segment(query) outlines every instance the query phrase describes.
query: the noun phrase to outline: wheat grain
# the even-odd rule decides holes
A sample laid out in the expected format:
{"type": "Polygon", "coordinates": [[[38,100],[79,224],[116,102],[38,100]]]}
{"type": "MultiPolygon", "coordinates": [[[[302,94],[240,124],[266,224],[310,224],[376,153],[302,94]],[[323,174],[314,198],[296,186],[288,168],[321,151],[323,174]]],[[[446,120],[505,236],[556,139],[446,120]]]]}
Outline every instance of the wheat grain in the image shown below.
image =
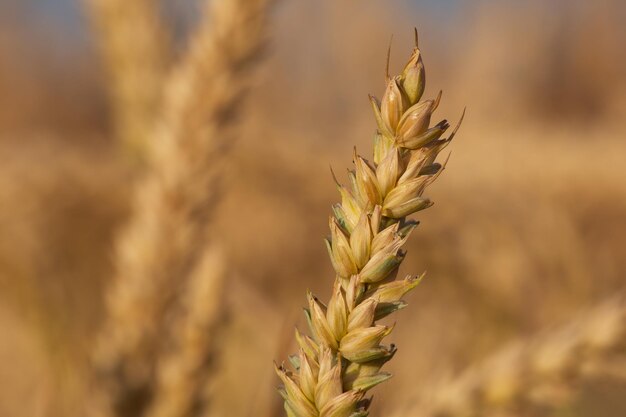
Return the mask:
{"type": "Polygon", "coordinates": [[[570,321],[558,328],[549,329],[529,341],[523,340],[512,344],[490,356],[481,364],[471,368],[456,378],[445,380],[431,388],[427,394],[422,393],[420,397],[407,397],[405,404],[398,406],[394,416],[453,417],[472,417],[493,415],[504,410],[509,411],[533,404],[551,404],[563,400],[562,395],[573,390],[587,375],[597,375],[599,371],[606,370],[606,360],[622,357],[626,331],[626,298],[620,297],[605,301],[589,310],[584,310],[570,321]]]}
{"type": "Polygon", "coordinates": [[[370,97],[378,128],[375,136],[373,162],[369,162],[354,152],[355,169],[349,172],[350,186],[346,187],[336,182],[343,201],[333,207],[334,214],[330,219],[331,235],[326,244],[336,276],[332,297],[326,306],[309,292],[306,315],[313,337],[295,333],[301,350],[292,360],[296,375],[282,366],[275,368],[284,385],[280,390],[288,416],[307,417],[367,416],[370,399],[365,399],[366,391],[392,376],[381,370],[382,365],[393,357],[396,347],[381,345],[383,338],[390,334],[393,328],[375,322],[406,306],[401,298],[419,283],[419,279],[410,276],[402,280],[394,280],[405,253],[401,248],[417,224],[405,217],[432,206],[432,202],[423,196],[424,190],[443,172],[444,166],[435,161],[437,156],[452,140],[457,129],[446,139],[441,139],[449,125],[445,120],[430,128],[431,115],[439,105],[440,95],[434,100],[420,101],[425,85],[424,67],[416,36],[416,46],[401,75],[391,78],[387,74],[387,87],[381,102],[370,97]]]}
{"type": "Polygon", "coordinates": [[[96,348],[94,362],[102,396],[101,402],[104,415],[140,416],[152,400],[156,358],[168,332],[163,327],[164,319],[177,301],[180,290],[196,266],[205,246],[209,216],[219,194],[217,188],[225,151],[233,139],[232,122],[240,107],[251,78],[250,70],[263,45],[265,38],[268,0],[239,0],[227,2],[207,2],[207,17],[192,40],[190,49],[165,85],[163,109],[147,153],[149,169],[136,186],[133,210],[134,214],[117,245],[117,276],[108,298],[108,316],[96,348]]]}

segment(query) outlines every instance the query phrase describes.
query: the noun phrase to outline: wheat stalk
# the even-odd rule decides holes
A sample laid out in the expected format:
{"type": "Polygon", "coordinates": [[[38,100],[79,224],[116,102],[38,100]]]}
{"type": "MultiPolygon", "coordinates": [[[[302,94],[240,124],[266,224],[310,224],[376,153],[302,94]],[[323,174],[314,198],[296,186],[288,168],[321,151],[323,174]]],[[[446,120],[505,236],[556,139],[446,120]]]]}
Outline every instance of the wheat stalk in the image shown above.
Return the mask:
{"type": "Polygon", "coordinates": [[[398,268],[405,255],[402,247],[417,223],[406,219],[409,215],[430,207],[433,203],[422,195],[424,191],[443,171],[444,166],[435,161],[437,156],[452,140],[457,129],[446,139],[441,138],[449,126],[445,120],[429,128],[431,116],[439,104],[441,94],[434,100],[420,101],[425,85],[425,73],[416,33],[416,46],[401,75],[390,78],[387,70],[387,87],[381,102],[370,97],[378,128],[374,140],[373,163],[354,153],[355,170],[349,171],[350,186],[346,187],[336,182],[343,201],[333,207],[334,214],[330,219],[330,236],[326,243],[336,277],[331,299],[326,306],[311,293],[307,294],[309,305],[305,312],[313,337],[300,334],[296,329],[296,338],[300,347],[299,354],[291,358],[295,373],[282,366],[275,368],[284,385],[280,390],[289,417],[354,417],[367,415],[370,399],[365,399],[366,391],[392,376],[380,369],[395,353],[396,347],[381,345],[383,338],[390,334],[393,327],[376,324],[377,321],[406,306],[402,297],[419,284],[419,278],[409,276],[402,280],[395,280],[398,268]]]}
{"type": "Polygon", "coordinates": [[[503,410],[523,407],[530,404],[547,404],[562,401],[561,394],[569,392],[588,375],[596,375],[606,367],[606,361],[612,361],[624,353],[619,351],[624,345],[626,334],[626,300],[623,296],[605,301],[588,310],[584,311],[561,327],[550,329],[530,340],[516,342],[488,357],[483,363],[468,370],[456,378],[443,381],[432,388],[430,394],[420,397],[407,397],[405,404],[397,408],[396,416],[445,417],[473,417],[491,415],[503,410]]]}
{"type": "Polygon", "coordinates": [[[157,117],[160,107],[163,82],[166,78],[171,56],[170,47],[170,35],[161,19],[154,0],[86,0],[94,25],[98,31],[98,38],[108,72],[113,103],[112,107],[118,137],[132,155],[143,157],[152,136],[154,121],[157,117]]]}
{"type": "Polygon", "coordinates": [[[223,252],[215,246],[209,248],[191,277],[181,297],[182,310],[172,321],[171,328],[173,329],[172,346],[159,358],[153,399],[146,414],[150,417],[171,417],[175,416],[188,417],[202,415],[208,401],[206,384],[209,371],[215,359],[216,332],[224,319],[222,300],[224,296],[224,282],[223,277],[226,273],[223,252]]]}
{"type": "Polygon", "coordinates": [[[189,51],[170,76],[164,88],[162,114],[148,148],[148,171],[136,186],[132,218],[119,240],[117,250],[117,275],[107,300],[108,316],[96,347],[94,362],[102,396],[101,408],[104,415],[139,416],[148,407],[154,396],[155,361],[169,331],[163,328],[164,320],[177,302],[179,292],[197,265],[206,245],[208,220],[218,196],[217,188],[225,152],[233,137],[232,122],[241,107],[245,91],[251,81],[250,71],[264,43],[269,2],[265,0],[237,0],[226,2],[207,2],[207,17],[192,40],[189,51]]]}

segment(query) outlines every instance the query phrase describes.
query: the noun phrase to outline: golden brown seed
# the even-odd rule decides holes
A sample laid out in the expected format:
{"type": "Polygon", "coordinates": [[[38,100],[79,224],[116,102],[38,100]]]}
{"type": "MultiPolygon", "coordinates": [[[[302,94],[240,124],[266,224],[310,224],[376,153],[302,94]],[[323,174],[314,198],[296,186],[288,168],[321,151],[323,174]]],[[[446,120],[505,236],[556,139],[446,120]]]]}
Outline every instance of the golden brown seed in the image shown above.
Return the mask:
{"type": "Polygon", "coordinates": [[[357,329],[369,327],[373,324],[374,320],[375,311],[378,304],[378,300],[371,298],[366,300],[357,306],[350,314],[347,327],[347,331],[350,332],[357,329]]]}
{"type": "Polygon", "coordinates": [[[331,217],[329,222],[330,226],[332,242],[331,240],[332,255],[337,267],[336,273],[343,277],[348,277],[357,273],[358,270],[352,254],[349,242],[342,230],[340,229],[335,220],[331,217]]]}
{"type": "Polygon", "coordinates": [[[340,340],[346,332],[347,326],[348,312],[340,280],[336,280],[334,287],[333,294],[329,302],[327,314],[327,320],[330,328],[336,340],[340,340]]]}
{"type": "Polygon", "coordinates": [[[399,122],[405,111],[408,105],[408,103],[398,84],[400,80],[398,76],[389,81],[381,102],[380,110],[382,118],[387,128],[391,133],[395,133],[399,122]]]}
{"type": "Polygon", "coordinates": [[[420,134],[414,135],[399,136],[396,140],[400,147],[414,150],[426,145],[435,140],[439,139],[443,134],[449,127],[448,121],[444,121],[420,134]]]}
{"type": "Polygon", "coordinates": [[[390,253],[382,251],[374,256],[363,269],[359,275],[360,278],[363,283],[376,283],[383,280],[395,269],[399,266],[404,257],[404,254],[400,252],[396,253],[390,253]]]}
{"type": "Polygon", "coordinates": [[[378,233],[379,233],[381,225],[382,217],[382,208],[380,205],[376,205],[370,215],[370,223],[372,232],[375,237],[378,233]]]}
{"type": "Polygon", "coordinates": [[[399,226],[399,223],[394,223],[376,235],[372,241],[371,248],[372,256],[387,247],[396,239],[399,226]]]}
{"type": "Polygon", "coordinates": [[[300,360],[299,379],[299,384],[303,393],[311,402],[315,402],[315,395],[316,383],[318,376],[319,369],[316,365],[312,365],[306,354],[301,349],[299,356],[300,360]]]}
{"type": "Polygon", "coordinates": [[[308,359],[312,361],[316,361],[317,356],[319,352],[318,346],[316,344],[309,336],[302,335],[296,327],[295,333],[296,340],[302,351],[306,354],[308,359]]]}
{"type": "Polygon", "coordinates": [[[332,400],[342,394],[341,365],[341,360],[336,360],[334,365],[326,372],[320,373],[315,393],[315,403],[318,410],[322,409],[332,400]]]}
{"type": "Polygon", "coordinates": [[[372,239],[372,235],[369,218],[365,213],[362,213],[359,221],[354,229],[350,238],[350,245],[355,262],[358,269],[362,268],[368,261],[370,254],[370,247],[372,239]]]}
{"type": "Polygon", "coordinates": [[[424,133],[428,128],[435,101],[431,100],[427,101],[418,103],[412,106],[402,118],[397,129],[397,137],[400,142],[408,140],[410,138],[418,136],[424,133]]]}
{"type": "Polygon", "coordinates": [[[324,313],[317,299],[309,292],[308,295],[309,305],[311,317],[311,322],[318,342],[323,345],[328,346],[334,349],[338,349],[338,344],[331,330],[324,313]]]}
{"type": "Polygon", "coordinates": [[[425,70],[420,51],[416,46],[411,56],[402,73],[402,88],[404,91],[410,104],[414,104],[418,102],[424,92],[425,84],[425,70]]]}
{"type": "Polygon", "coordinates": [[[400,174],[400,167],[399,154],[398,150],[394,148],[388,152],[388,153],[378,166],[376,170],[376,175],[379,185],[381,195],[384,198],[395,185],[400,174]]]}
{"type": "Polygon", "coordinates": [[[361,197],[362,207],[367,211],[371,210],[376,205],[382,203],[382,198],[375,172],[366,162],[362,157],[355,155],[355,162],[356,170],[355,175],[357,188],[361,197]]]}
{"type": "Polygon", "coordinates": [[[281,367],[280,368],[275,365],[275,371],[283,383],[288,397],[290,401],[290,405],[295,413],[300,416],[315,417],[317,413],[315,406],[304,394],[296,382],[292,378],[290,374],[281,367]]]}
{"type": "Polygon", "coordinates": [[[403,183],[394,188],[386,197],[383,206],[383,210],[398,206],[412,199],[421,195],[428,181],[428,177],[424,176],[414,178],[403,183]]]}
{"type": "Polygon", "coordinates": [[[374,112],[375,118],[376,123],[378,128],[377,132],[381,134],[384,137],[390,139],[394,137],[394,133],[392,133],[387,124],[383,119],[381,112],[381,106],[377,99],[370,95],[369,97],[372,108],[374,112]]]}
{"type": "Polygon", "coordinates": [[[364,328],[358,328],[349,332],[341,341],[340,350],[346,357],[353,355],[355,353],[367,350],[378,346],[383,338],[391,332],[392,327],[376,325],[375,326],[364,328]]]}

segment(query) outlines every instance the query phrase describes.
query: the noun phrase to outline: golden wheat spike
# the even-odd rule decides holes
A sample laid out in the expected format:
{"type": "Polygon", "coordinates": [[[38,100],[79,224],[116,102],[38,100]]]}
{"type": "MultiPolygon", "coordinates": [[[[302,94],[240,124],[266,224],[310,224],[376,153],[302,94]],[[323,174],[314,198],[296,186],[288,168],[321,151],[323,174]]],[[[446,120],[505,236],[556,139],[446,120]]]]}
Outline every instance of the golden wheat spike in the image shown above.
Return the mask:
{"type": "Polygon", "coordinates": [[[620,296],[605,301],[581,313],[560,327],[548,329],[531,340],[523,340],[511,344],[490,356],[482,363],[469,369],[456,378],[442,381],[430,389],[424,397],[418,396],[410,397],[390,415],[400,417],[470,417],[487,416],[536,403],[546,404],[555,403],[562,400],[556,396],[572,390],[589,374],[595,375],[606,366],[605,360],[613,360],[626,340],[626,297],[620,296]]]}
{"type": "Polygon", "coordinates": [[[157,3],[153,0],[85,0],[97,30],[97,39],[100,44],[110,80],[110,88],[112,99],[112,108],[118,138],[133,157],[143,158],[147,144],[152,138],[154,121],[157,117],[160,109],[162,88],[170,62],[170,35],[160,17],[157,3]]]}
{"type": "Polygon", "coordinates": [[[341,202],[333,207],[334,214],[330,219],[330,237],[325,241],[336,275],[332,298],[326,305],[309,292],[306,314],[312,337],[295,333],[301,350],[293,359],[295,373],[282,366],[275,368],[284,385],[280,390],[289,417],[355,417],[368,415],[369,400],[364,398],[366,391],[391,377],[382,367],[395,354],[395,347],[382,344],[383,339],[391,333],[393,327],[378,325],[376,321],[406,306],[401,298],[420,283],[418,278],[394,279],[405,254],[402,247],[416,224],[406,217],[433,205],[423,194],[424,190],[443,172],[444,166],[436,162],[436,158],[452,139],[456,130],[447,138],[441,139],[449,125],[445,120],[430,128],[430,118],[438,106],[441,94],[434,100],[421,100],[425,85],[425,74],[420,51],[417,45],[400,75],[387,78],[387,87],[381,102],[372,97],[371,102],[378,127],[374,142],[373,161],[368,161],[354,151],[354,170],[349,171],[350,186],[337,185],[341,195],[341,202]]]}
{"type": "Polygon", "coordinates": [[[217,188],[226,149],[234,138],[232,127],[233,117],[241,108],[246,89],[250,86],[252,65],[262,48],[266,37],[266,21],[269,4],[267,0],[208,1],[206,17],[191,40],[189,49],[165,83],[161,118],[157,122],[147,149],[147,169],[143,178],[137,183],[133,203],[133,215],[118,241],[116,263],[117,273],[107,299],[108,316],[95,349],[94,362],[102,399],[99,414],[135,417],[145,412],[154,396],[155,363],[170,330],[164,326],[165,318],[177,302],[180,289],[185,287],[205,248],[208,235],[207,225],[218,195],[217,188]]]}

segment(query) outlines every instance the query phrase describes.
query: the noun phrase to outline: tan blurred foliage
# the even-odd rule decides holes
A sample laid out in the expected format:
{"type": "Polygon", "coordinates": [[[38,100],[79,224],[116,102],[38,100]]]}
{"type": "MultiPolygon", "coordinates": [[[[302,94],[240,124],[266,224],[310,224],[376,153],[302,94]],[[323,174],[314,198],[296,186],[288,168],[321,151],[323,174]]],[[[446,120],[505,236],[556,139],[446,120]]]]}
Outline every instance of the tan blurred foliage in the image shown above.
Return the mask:
{"type": "MultiPolygon", "coordinates": [[[[426,213],[409,244],[404,272],[429,272],[404,311],[393,335],[400,351],[389,367],[396,377],[378,390],[373,415],[379,415],[441,375],[457,373],[510,340],[524,339],[623,288],[626,269],[626,141],[626,53],[624,49],[626,7],[618,1],[462,2],[441,6],[392,1],[282,2],[274,10],[269,56],[240,121],[244,130],[223,173],[227,186],[213,227],[227,252],[230,314],[215,381],[217,415],[280,415],[270,361],[294,349],[288,344],[308,287],[323,296],[329,295],[333,273],[322,242],[331,203],[337,199],[327,164],[339,171],[348,166],[352,148],[369,146],[374,128],[366,93],[381,94],[384,56],[390,35],[394,34],[392,64],[400,65],[393,51],[408,51],[413,26],[418,26],[427,68],[427,96],[445,90],[439,115],[455,121],[465,104],[469,112],[444,176],[430,193],[437,205],[426,213]],[[242,392],[250,401],[239,401],[242,392]]],[[[45,39],[54,28],[38,26],[27,10],[4,6],[0,36],[0,416],[70,415],[82,391],[80,371],[102,316],[103,289],[112,275],[112,239],[128,213],[129,180],[133,172],[111,135],[112,130],[101,66],[92,41],[50,46],[45,39]]],[[[528,411],[530,416],[624,416],[626,385],[614,377],[597,377],[580,386],[580,395],[567,403],[528,411]]]]}

